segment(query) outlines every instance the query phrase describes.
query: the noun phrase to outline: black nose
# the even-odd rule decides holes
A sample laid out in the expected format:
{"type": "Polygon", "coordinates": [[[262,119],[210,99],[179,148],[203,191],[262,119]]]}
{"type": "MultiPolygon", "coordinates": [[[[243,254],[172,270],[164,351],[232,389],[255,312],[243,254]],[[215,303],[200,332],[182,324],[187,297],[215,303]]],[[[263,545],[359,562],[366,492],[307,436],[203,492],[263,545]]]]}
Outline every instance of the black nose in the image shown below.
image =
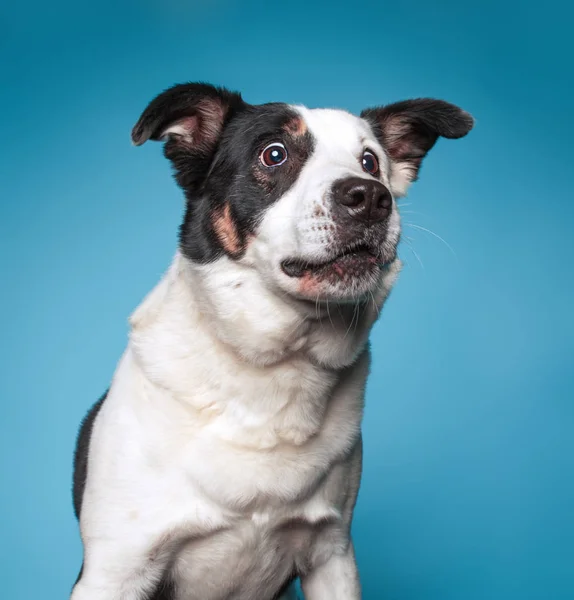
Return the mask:
{"type": "Polygon", "coordinates": [[[336,181],[333,187],[333,198],[336,203],[345,208],[352,217],[360,220],[372,223],[381,222],[388,218],[391,213],[392,205],[392,197],[390,191],[381,183],[377,181],[358,177],[352,177],[347,179],[336,181]]]}

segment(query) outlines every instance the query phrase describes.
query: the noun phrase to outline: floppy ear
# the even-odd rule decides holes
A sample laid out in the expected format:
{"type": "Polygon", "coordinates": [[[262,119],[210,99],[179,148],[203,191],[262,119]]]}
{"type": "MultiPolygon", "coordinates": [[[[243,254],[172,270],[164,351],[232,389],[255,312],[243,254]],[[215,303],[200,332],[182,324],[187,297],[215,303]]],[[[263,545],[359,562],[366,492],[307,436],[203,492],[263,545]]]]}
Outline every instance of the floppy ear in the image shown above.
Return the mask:
{"type": "Polygon", "coordinates": [[[381,107],[366,109],[361,113],[361,117],[369,121],[373,129],[392,161],[390,182],[393,193],[397,196],[404,196],[410,184],[418,178],[418,174],[423,158],[434,145],[439,136],[452,139],[464,137],[472,128],[475,123],[471,115],[456,106],[441,100],[423,98],[404,101],[381,107]]]}
{"type": "Polygon", "coordinates": [[[164,155],[173,162],[177,180],[187,193],[193,193],[195,187],[207,171],[225,124],[235,112],[246,106],[239,94],[204,83],[190,83],[176,85],[158,95],[147,107],[132,130],[131,137],[134,144],[140,146],[148,140],[165,141],[164,155]]]}
{"type": "Polygon", "coordinates": [[[131,134],[133,143],[138,146],[150,139],[156,141],[165,139],[171,136],[179,138],[181,142],[195,147],[208,146],[217,140],[230,109],[236,108],[244,104],[239,94],[201,82],[175,85],[157,96],[147,107],[134,127],[131,134]]]}

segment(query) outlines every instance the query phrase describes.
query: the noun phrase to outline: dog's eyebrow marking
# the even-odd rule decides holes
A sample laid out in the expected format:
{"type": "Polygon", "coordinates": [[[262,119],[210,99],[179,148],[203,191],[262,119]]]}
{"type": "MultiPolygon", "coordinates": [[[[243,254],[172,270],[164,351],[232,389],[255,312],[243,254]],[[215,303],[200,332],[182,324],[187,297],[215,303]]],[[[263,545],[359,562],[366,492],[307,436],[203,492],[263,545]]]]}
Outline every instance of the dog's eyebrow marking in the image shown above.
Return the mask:
{"type": "Polygon", "coordinates": [[[306,134],[308,129],[305,121],[302,116],[295,116],[286,123],[283,128],[287,133],[296,137],[302,136],[306,134]]]}
{"type": "Polygon", "coordinates": [[[225,251],[232,255],[236,255],[240,253],[242,249],[241,241],[233,220],[229,203],[226,203],[223,208],[219,209],[215,214],[213,222],[214,230],[225,251]]]}

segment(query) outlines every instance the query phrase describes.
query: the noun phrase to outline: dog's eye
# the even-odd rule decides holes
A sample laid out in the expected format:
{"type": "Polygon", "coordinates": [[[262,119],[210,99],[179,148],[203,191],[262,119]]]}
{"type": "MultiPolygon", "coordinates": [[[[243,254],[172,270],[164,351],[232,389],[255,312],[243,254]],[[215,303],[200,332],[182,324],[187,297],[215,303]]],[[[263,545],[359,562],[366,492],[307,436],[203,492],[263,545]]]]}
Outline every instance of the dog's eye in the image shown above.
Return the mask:
{"type": "Polygon", "coordinates": [[[263,150],[260,156],[261,163],[266,167],[276,167],[282,165],[287,159],[287,151],[284,145],[280,143],[272,143],[263,150]]]}
{"type": "Polygon", "coordinates": [[[366,149],[362,157],[362,166],[364,170],[368,173],[372,175],[376,175],[379,170],[379,165],[378,160],[374,153],[366,149]]]}

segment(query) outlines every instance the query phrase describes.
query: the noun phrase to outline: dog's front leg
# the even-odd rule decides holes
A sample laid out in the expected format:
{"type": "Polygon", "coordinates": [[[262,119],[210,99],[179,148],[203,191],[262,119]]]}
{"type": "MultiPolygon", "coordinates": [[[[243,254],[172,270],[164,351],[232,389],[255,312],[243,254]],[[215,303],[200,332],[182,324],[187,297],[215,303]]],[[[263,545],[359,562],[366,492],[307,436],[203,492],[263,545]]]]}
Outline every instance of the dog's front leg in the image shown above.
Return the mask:
{"type": "Polygon", "coordinates": [[[72,590],[71,600],[143,600],[149,598],[159,583],[172,555],[171,543],[148,544],[143,539],[135,540],[128,537],[129,543],[126,539],[100,540],[89,540],[87,544],[81,576],[72,590]]]}
{"type": "Polygon", "coordinates": [[[361,600],[361,590],[352,542],[344,553],[333,554],[328,561],[308,573],[301,580],[302,589],[306,600],[361,600]]]}

